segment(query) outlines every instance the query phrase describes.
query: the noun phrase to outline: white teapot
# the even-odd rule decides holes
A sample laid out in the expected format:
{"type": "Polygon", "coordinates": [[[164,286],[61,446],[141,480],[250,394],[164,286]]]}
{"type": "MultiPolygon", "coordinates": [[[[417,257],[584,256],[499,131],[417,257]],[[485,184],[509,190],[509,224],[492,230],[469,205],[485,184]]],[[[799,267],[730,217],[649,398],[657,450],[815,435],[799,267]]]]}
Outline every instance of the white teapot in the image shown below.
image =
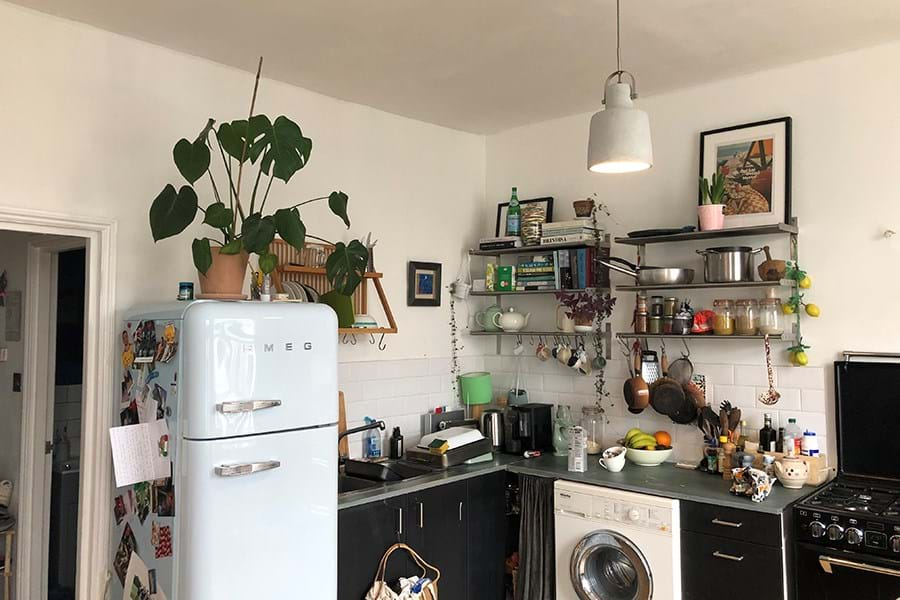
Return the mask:
{"type": "Polygon", "coordinates": [[[774,463],[774,467],[775,473],[778,479],[785,488],[792,489],[801,489],[809,477],[809,466],[805,461],[797,457],[785,457],[774,463]]]}
{"type": "Polygon", "coordinates": [[[495,325],[506,332],[516,332],[520,331],[528,325],[530,313],[521,314],[515,311],[515,308],[511,307],[502,312],[499,312],[492,315],[492,320],[495,325]]]}

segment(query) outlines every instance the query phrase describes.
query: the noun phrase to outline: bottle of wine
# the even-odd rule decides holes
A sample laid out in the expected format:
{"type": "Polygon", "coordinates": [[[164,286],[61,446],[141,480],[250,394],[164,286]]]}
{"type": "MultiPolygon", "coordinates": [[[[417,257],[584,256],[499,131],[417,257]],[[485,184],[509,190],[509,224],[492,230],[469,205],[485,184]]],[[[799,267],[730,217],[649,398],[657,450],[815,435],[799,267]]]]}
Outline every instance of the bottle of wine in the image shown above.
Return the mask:
{"type": "Polygon", "coordinates": [[[784,440],[785,428],[779,428],[776,440],[776,453],[782,453],[785,451],[784,446],[784,440]]]}
{"type": "Polygon", "coordinates": [[[517,188],[513,186],[506,218],[506,236],[521,236],[521,211],[518,198],[517,197],[517,188]]]}
{"type": "Polygon", "coordinates": [[[770,414],[766,413],[764,416],[764,427],[759,432],[759,450],[765,452],[776,452],[777,432],[772,427],[772,419],[770,414]]]}

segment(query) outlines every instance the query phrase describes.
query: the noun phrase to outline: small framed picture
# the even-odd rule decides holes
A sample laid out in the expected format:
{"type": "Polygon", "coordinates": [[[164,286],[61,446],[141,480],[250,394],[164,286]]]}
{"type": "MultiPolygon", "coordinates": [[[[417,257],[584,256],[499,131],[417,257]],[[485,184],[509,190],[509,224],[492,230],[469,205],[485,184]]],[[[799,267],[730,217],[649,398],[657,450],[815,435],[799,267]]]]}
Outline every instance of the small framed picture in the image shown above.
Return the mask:
{"type": "Polygon", "coordinates": [[[718,172],[724,175],[726,181],[725,228],[760,226],[791,222],[791,117],[784,117],[701,132],[700,138],[700,176],[711,180],[713,174],[718,172]]]}
{"type": "Polygon", "coordinates": [[[407,306],[441,306],[441,264],[437,263],[410,261],[408,265],[407,306]]]}
{"type": "MultiPolygon", "coordinates": [[[[532,204],[538,204],[544,206],[546,218],[544,222],[548,223],[552,222],[554,197],[544,197],[519,201],[520,208],[532,204]]],[[[509,202],[505,202],[498,205],[497,213],[497,217],[495,229],[495,237],[506,236],[506,222],[509,202]]]]}

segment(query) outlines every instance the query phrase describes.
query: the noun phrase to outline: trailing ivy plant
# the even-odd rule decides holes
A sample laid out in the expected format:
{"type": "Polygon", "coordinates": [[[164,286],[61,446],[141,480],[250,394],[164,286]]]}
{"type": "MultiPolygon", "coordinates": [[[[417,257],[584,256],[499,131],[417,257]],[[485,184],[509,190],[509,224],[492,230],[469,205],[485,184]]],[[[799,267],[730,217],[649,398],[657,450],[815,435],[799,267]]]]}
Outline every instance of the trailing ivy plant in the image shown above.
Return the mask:
{"type": "MultiPolygon", "coordinates": [[[[173,147],[173,158],[177,169],[187,182],[177,189],[174,184],[167,184],[151,204],[149,219],[154,242],[178,235],[194,222],[199,211],[203,215],[202,222],[216,231],[214,235],[194,239],[192,245],[193,262],[200,273],[206,274],[212,263],[212,245],[218,246],[220,254],[235,255],[243,251],[257,255],[260,271],[270,274],[277,266],[277,256],[270,250],[276,234],[297,250],[301,250],[307,238],[332,243],[308,233],[299,209],[305,205],[326,200],[329,208],[349,228],[348,195],[342,191],[333,191],[327,195],[303,201],[268,214],[264,211],[275,178],[287,184],[294,175],[309,163],[313,143],[295,122],[283,115],[273,119],[261,114],[253,114],[262,64],[260,59],[248,118],[217,124],[211,117],[193,141],[182,137],[173,147]],[[200,206],[195,185],[203,178],[208,178],[214,201],[204,208],[200,206]],[[225,189],[219,188],[211,168],[213,154],[221,158],[227,182],[225,189]],[[255,170],[252,186],[245,190],[244,174],[255,170]]],[[[356,239],[347,244],[339,241],[326,263],[326,274],[334,289],[345,295],[351,295],[361,281],[366,269],[368,250],[356,239]]]]}

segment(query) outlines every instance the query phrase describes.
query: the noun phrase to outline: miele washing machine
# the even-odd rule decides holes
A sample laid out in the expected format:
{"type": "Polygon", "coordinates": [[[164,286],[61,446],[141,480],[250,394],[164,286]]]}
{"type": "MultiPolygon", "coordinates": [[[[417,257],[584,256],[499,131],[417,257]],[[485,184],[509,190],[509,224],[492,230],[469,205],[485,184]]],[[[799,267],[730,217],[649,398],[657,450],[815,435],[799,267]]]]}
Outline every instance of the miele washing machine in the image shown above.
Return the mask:
{"type": "Polygon", "coordinates": [[[678,501],[659,497],[557,480],[554,493],[557,600],[681,600],[679,510],[678,501]]]}

